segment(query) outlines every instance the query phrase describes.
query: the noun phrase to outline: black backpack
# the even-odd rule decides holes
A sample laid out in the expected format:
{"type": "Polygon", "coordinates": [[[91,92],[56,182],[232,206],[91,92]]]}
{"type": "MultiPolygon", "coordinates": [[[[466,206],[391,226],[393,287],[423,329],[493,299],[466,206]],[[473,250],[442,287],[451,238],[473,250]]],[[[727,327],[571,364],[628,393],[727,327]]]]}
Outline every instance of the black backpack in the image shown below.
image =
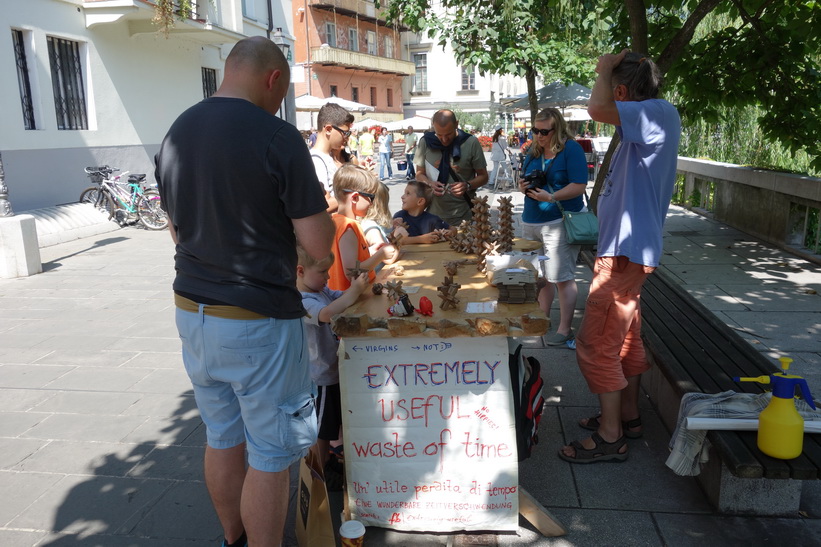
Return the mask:
{"type": "Polygon", "coordinates": [[[509,358],[509,363],[513,395],[518,458],[520,462],[530,457],[534,445],[538,444],[538,428],[542,414],[545,400],[543,394],[544,383],[541,377],[539,361],[533,357],[523,358],[521,354],[522,346],[518,345],[509,358]]]}

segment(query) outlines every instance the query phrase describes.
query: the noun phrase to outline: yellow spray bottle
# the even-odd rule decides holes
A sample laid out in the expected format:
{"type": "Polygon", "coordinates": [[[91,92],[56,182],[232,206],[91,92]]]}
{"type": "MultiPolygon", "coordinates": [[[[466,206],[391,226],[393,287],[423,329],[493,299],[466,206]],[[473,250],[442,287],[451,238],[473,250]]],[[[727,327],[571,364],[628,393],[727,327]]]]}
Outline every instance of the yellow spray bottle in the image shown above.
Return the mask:
{"type": "Polygon", "coordinates": [[[735,378],[736,381],[752,381],[764,384],[773,384],[771,403],[760,413],[757,441],[758,448],[764,453],[770,456],[781,459],[792,459],[798,457],[803,450],[804,420],[796,409],[794,400],[796,387],[800,387],[804,398],[811,408],[816,409],[806,381],[802,377],[786,374],[793,359],[786,357],[780,357],[782,372],[766,376],[747,378],[735,378]]]}

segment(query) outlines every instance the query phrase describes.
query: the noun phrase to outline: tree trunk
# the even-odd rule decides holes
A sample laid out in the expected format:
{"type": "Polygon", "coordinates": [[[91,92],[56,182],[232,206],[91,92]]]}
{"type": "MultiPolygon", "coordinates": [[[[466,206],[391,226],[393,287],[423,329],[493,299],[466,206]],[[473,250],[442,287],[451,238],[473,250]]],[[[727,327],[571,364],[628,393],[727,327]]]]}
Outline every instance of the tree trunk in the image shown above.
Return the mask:
{"type": "Polygon", "coordinates": [[[526,71],[526,80],[528,92],[528,98],[531,117],[531,128],[535,122],[535,118],[538,111],[538,99],[536,91],[536,76],[537,74],[535,69],[532,65],[528,65],[526,71]]]}

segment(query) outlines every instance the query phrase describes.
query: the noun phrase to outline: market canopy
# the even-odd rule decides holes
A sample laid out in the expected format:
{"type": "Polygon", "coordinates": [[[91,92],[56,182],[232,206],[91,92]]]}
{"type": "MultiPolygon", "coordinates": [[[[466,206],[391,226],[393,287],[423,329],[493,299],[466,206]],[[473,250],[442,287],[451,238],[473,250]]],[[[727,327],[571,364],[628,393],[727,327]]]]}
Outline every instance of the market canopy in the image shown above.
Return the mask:
{"type": "MultiPolygon", "coordinates": [[[[563,116],[567,122],[578,121],[586,121],[592,119],[589,114],[586,108],[576,107],[570,107],[562,110],[563,116]]],[[[523,110],[514,114],[515,120],[531,120],[531,113],[527,110],[523,110]]]]}
{"type": "Polygon", "coordinates": [[[380,126],[385,123],[383,120],[379,120],[371,118],[364,118],[364,119],[354,122],[351,126],[352,129],[362,130],[366,130],[374,126],[380,126]]]}
{"type": "MultiPolygon", "coordinates": [[[[552,107],[564,109],[576,105],[587,105],[591,94],[592,89],[573,83],[567,86],[560,81],[556,81],[545,86],[537,90],[537,103],[539,109],[552,107]]],[[[525,109],[529,108],[529,101],[527,93],[500,101],[508,107],[525,109]]]]}
{"type": "Polygon", "coordinates": [[[385,123],[384,126],[390,131],[396,131],[405,130],[409,127],[413,127],[415,132],[424,132],[430,129],[432,125],[431,120],[432,119],[419,116],[413,116],[415,117],[407,118],[402,120],[385,123]]]}
{"type": "Polygon", "coordinates": [[[367,112],[374,111],[374,107],[372,106],[344,99],[334,96],[326,98],[321,98],[306,94],[296,98],[295,103],[297,111],[307,111],[311,112],[320,110],[325,104],[332,103],[338,104],[346,110],[350,112],[367,112]]]}

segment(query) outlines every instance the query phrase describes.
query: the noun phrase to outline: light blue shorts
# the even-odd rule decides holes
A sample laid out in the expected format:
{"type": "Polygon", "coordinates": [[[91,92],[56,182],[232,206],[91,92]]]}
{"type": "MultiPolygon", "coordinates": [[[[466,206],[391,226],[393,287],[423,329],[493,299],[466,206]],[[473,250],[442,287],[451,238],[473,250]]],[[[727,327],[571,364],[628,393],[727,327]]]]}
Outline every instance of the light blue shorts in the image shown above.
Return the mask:
{"type": "Polygon", "coordinates": [[[204,305],[199,305],[199,313],[176,309],[176,321],[182,343],[183,362],[193,385],[195,397],[202,419],[206,426],[208,446],[218,449],[227,449],[247,441],[248,462],[251,467],[266,472],[279,472],[304,456],[317,439],[317,422],[315,408],[316,389],[310,377],[307,342],[302,318],[287,320],[270,318],[253,320],[226,319],[203,314],[204,305]]]}

